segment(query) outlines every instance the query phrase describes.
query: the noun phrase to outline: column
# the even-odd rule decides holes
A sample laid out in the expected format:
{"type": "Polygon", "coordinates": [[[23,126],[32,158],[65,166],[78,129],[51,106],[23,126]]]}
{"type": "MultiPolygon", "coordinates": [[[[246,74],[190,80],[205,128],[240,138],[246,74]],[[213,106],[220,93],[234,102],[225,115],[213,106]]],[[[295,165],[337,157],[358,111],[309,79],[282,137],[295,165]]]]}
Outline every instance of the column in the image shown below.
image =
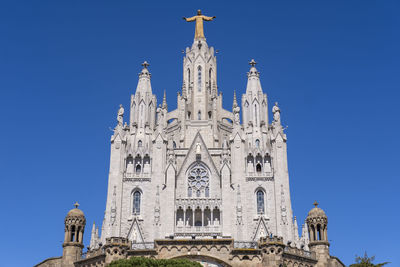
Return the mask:
{"type": "Polygon", "coordinates": [[[192,227],[194,227],[195,221],[195,210],[193,207],[192,212],[192,227]]]}
{"type": "Polygon", "coordinates": [[[186,227],[186,207],[184,207],[183,216],[183,226],[185,230],[186,227]]]}
{"type": "Polygon", "coordinates": [[[202,225],[200,226],[204,227],[204,209],[203,208],[201,209],[202,215],[202,225]]]}
{"type": "Polygon", "coordinates": [[[82,243],[83,243],[83,230],[82,228],[80,232],[79,230],[79,242],[82,243]]]}
{"type": "Polygon", "coordinates": [[[310,241],[314,241],[314,230],[313,225],[310,225],[310,241]]]}
{"type": "Polygon", "coordinates": [[[65,232],[64,242],[69,242],[69,236],[70,238],[69,231],[66,227],[65,232]]]}

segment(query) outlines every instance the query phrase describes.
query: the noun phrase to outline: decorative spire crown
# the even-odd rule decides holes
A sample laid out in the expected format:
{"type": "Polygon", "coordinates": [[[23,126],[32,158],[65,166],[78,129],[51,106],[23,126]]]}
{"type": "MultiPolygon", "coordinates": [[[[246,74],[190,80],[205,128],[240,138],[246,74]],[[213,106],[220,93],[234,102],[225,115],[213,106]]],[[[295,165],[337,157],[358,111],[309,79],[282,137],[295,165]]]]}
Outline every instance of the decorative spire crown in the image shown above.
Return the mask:
{"type": "Polygon", "coordinates": [[[145,61],[141,64],[143,67],[143,68],[140,74],[139,73],[139,77],[149,77],[149,79],[151,75],[148,69],[148,67],[150,64],[146,61],[145,61]]]}
{"type": "Polygon", "coordinates": [[[78,208],[79,207],[79,203],[77,202],[74,203],[75,208],[78,208]]]}
{"type": "Polygon", "coordinates": [[[250,59],[252,60],[249,62],[250,67],[251,66],[250,70],[247,74],[249,78],[252,77],[259,77],[259,73],[255,67],[255,66],[257,63],[254,59],[250,59]]]}

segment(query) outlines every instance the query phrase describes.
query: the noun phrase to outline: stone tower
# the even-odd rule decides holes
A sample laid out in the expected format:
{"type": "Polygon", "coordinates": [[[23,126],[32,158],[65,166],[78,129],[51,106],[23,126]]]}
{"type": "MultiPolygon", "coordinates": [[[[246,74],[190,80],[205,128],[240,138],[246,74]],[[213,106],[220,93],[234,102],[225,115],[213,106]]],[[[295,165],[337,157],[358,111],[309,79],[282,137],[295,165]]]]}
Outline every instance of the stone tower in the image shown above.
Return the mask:
{"type": "Polygon", "coordinates": [[[309,234],[310,238],[309,245],[310,250],[316,253],[317,261],[318,259],[317,267],[321,266],[328,266],[330,258],[329,251],[329,244],[327,236],[327,227],[328,221],[327,217],[325,213],[322,209],[318,208],[318,203],[316,202],[314,203],[315,207],[308,213],[306,220],[308,227],[309,234]]]}
{"type": "Polygon", "coordinates": [[[65,219],[65,234],[63,246],[63,257],[62,255],[63,262],[63,266],[74,266],[74,262],[81,259],[82,254],[82,250],[84,246],[83,243],[83,237],[86,221],[84,214],[80,209],[78,209],[79,204],[75,202],[75,208],[69,211],[65,219]]]}

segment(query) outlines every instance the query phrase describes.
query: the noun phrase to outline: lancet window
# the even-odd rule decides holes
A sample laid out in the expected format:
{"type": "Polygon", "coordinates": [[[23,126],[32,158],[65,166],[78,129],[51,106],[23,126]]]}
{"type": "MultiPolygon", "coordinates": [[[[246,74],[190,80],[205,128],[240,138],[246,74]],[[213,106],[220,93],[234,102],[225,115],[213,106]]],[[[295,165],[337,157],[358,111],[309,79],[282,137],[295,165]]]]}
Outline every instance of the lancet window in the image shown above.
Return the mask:
{"type": "Polygon", "coordinates": [[[260,189],[256,192],[257,202],[257,214],[263,214],[265,213],[264,196],[264,192],[260,189]]]}
{"type": "Polygon", "coordinates": [[[133,192],[133,211],[132,209],[133,214],[137,215],[140,214],[140,210],[141,196],[141,192],[137,190],[133,192]]]}
{"type": "Polygon", "coordinates": [[[202,70],[200,65],[198,68],[198,92],[201,92],[202,76],[202,70]]]}
{"type": "Polygon", "coordinates": [[[209,173],[207,169],[204,165],[200,163],[196,163],[190,170],[188,173],[188,197],[192,197],[194,195],[197,197],[209,197],[210,192],[209,191],[209,173]]]}

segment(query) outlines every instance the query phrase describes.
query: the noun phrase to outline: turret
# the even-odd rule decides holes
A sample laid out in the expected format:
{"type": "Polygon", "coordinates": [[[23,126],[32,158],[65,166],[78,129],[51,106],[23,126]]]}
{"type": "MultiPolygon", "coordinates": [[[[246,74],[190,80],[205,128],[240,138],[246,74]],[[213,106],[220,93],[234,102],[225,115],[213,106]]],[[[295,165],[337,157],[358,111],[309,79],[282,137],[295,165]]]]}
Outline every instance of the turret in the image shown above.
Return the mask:
{"type": "Polygon", "coordinates": [[[310,237],[309,246],[310,250],[315,252],[318,262],[316,266],[318,267],[327,266],[330,258],[329,253],[329,244],[327,236],[327,229],[328,219],[325,213],[322,209],[318,208],[318,204],[316,201],[314,204],[314,208],[310,210],[306,219],[307,224],[310,237]]]}
{"type": "MultiPolygon", "coordinates": [[[[146,127],[151,130],[153,130],[155,126],[155,122],[156,100],[156,96],[152,94],[151,79],[151,75],[148,69],[149,65],[146,60],[142,65],[143,67],[142,71],[139,74],[139,79],[136,90],[135,94],[131,96],[131,104],[130,123],[130,127],[137,128],[137,130],[143,132],[146,127]]],[[[133,131],[137,131],[134,128],[133,131]]]]}
{"type": "Polygon", "coordinates": [[[255,131],[259,131],[260,127],[268,123],[268,116],[267,95],[263,93],[259,77],[260,75],[255,66],[257,63],[252,59],[249,63],[251,67],[247,75],[248,79],[247,83],[246,92],[242,97],[243,125],[246,127],[252,127],[255,131]]]}
{"type": "Polygon", "coordinates": [[[84,246],[83,243],[83,237],[86,221],[84,214],[80,209],[78,209],[79,204],[75,202],[75,208],[69,211],[65,219],[65,234],[63,246],[63,262],[65,267],[74,266],[74,262],[81,259],[82,254],[82,250],[84,246]]]}

